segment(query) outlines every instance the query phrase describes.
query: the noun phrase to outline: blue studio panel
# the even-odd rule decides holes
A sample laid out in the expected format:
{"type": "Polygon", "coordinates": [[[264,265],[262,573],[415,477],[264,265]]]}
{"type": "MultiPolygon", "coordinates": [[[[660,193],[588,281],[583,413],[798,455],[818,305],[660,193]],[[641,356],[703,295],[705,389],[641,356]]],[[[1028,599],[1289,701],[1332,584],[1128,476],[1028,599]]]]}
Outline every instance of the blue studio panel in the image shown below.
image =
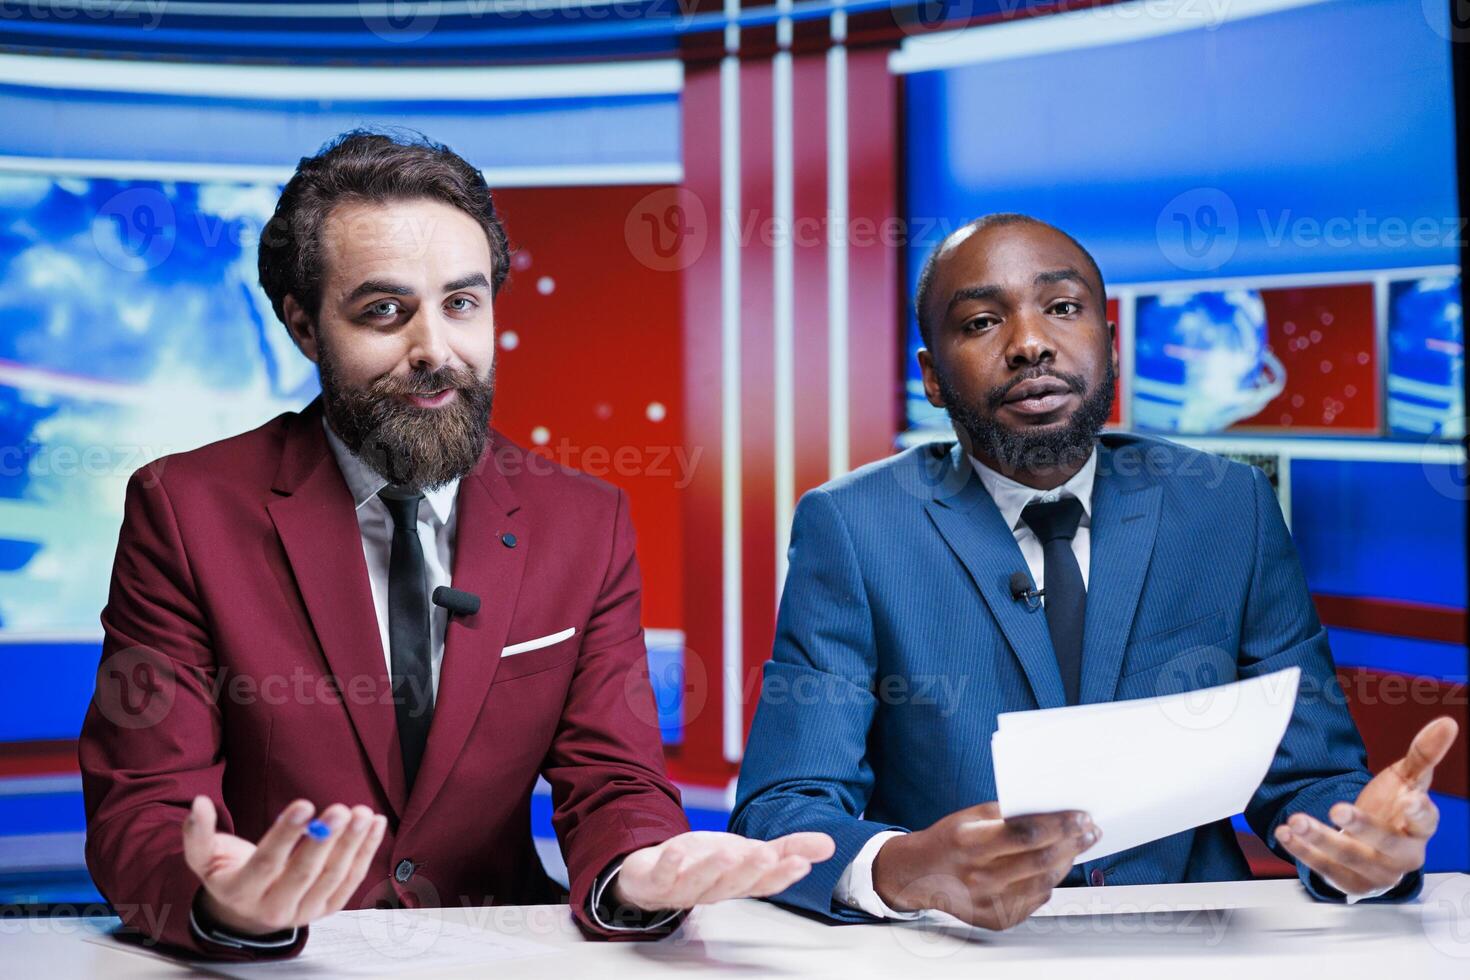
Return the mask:
{"type": "Polygon", "coordinates": [[[1434,464],[1296,459],[1291,468],[1292,533],[1311,592],[1402,600],[1464,609],[1466,600],[1465,501],[1463,486],[1453,464],[1434,464]]]}

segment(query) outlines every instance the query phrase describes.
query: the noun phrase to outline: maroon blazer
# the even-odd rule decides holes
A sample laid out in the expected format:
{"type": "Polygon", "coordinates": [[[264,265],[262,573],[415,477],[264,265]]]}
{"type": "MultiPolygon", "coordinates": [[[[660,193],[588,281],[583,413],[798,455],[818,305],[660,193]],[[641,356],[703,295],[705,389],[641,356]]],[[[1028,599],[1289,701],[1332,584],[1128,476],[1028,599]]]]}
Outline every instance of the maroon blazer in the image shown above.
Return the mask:
{"type": "Polygon", "coordinates": [[[161,458],[131,475],[103,625],[105,634],[97,689],[78,742],[87,817],[86,857],[92,877],[128,924],[160,941],[216,957],[250,956],[194,938],[188,912],[201,884],[182,858],[181,824],[196,793],[214,799],[222,830],[256,841],[291,800],[366,805],[389,816],[386,838],[348,908],[526,904],[566,900],[544,874],[533,846],[528,812],[538,773],[552,785],[555,828],[570,872],[570,906],[586,932],[614,939],[585,914],[593,879],[615,859],[688,830],[678,792],[666,778],[640,623],[640,579],[626,497],[619,489],[523,451],[493,430],[478,468],[459,482],[452,583],[483,598],[479,613],[451,617],[428,746],[413,791],[406,794],[390,687],[352,498],[325,439],[320,397],[300,413],[285,413],[257,429],[189,452],[161,458]],[[569,640],[501,659],[503,647],[562,631],[577,628],[569,640]]]}

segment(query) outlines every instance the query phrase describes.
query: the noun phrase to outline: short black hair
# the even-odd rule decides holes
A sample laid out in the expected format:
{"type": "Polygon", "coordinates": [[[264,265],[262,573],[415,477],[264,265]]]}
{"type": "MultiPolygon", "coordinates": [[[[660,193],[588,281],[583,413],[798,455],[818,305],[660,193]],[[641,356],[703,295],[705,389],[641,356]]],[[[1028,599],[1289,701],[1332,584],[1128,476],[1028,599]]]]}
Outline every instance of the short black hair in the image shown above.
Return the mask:
{"type": "Polygon", "coordinates": [[[289,294],[314,318],[319,314],[321,300],[322,232],[330,212],[337,204],[354,201],[380,202],[426,198],[446,203],[475,219],[485,232],[492,259],[491,281],[492,297],[498,293],[509,272],[509,248],[506,233],[482,173],[447,147],[411,130],[388,132],[358,128],[330,140],[315,156],[302,158],[278,200],[274,214],[262,229],[258,253],[259,280],[276,314],[285,324],[284,299],[289,294]]]}
{"type": "Polygon", "coordinates": [[[1030,224],[1049,229],[1063,236],[1081,252],[1088,268],[1095,278],[1099,299],[1105,299],[1106,293],[1104,279],[1097,263],[1089,251],[1070,234],[1045,221],[1026,214],[1014,212],[997,212],[974,219],[945,237],[928,255],[919,276],[915,298],[915,310],[922,341],[926,347],[931,346],[933,326],[927,310],[938,258],[947,243],[957,235],[966,231],[977,233],[991,227],[998,227],[1015,224],[1030,224]]]}

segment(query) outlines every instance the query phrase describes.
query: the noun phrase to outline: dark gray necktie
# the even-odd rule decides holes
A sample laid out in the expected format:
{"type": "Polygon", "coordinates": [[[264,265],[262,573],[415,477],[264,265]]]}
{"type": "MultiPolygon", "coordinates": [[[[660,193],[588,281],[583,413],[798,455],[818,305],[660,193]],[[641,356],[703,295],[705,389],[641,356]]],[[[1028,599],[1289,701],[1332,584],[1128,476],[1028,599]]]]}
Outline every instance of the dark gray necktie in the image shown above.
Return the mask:
{"type": "Polygon", "coordinates": [[[386,486],[378,495],[387,507],[394,523],[390,553],[388,597],[391,676],[400,746],[407,790],[413,785],[424,753],[433,712],[430,617],[426,563],[417,530],[419,504],[424,498],[423,493],[410,493],[386,486]]]}
{"type": "Polygon", "coordinates": [[[1072,549],[1072,542],[1083,513],[1082,502],[1075,497],[1066,497],[1053,502],[1034,502],[1024,507],[1021,517],[1041,541],[1044,559],[1045,614],[1068,705],[1076,705],[1079,701],[1086,592],[1079,565],[1072,549]]]}

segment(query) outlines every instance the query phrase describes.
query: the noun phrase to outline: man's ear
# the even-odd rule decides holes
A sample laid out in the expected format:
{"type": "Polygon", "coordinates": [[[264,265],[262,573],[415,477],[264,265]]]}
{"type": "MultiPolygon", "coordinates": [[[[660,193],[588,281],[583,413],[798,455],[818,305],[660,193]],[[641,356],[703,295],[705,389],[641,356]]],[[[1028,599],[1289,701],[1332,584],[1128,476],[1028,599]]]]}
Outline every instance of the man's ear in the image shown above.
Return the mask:
{"type": "Polygon", "coordinates": [[[917,357],[921,370],[923,385],[927,399],[931,405],[937,408],[945,408],[946,406],[941,392],[932,354],[927,348],[921,348],[917,353],[917,357]]]}
{"type": "Polygon", "coordinates": [[[1107,321],[1107,325],[1109,330],[1109,345],[1114,374],[1116,377],[1120,372],[1121,368],[1120,364],[1119,347],[1117,340],[1117,327],[1115,322],[1111,321],[1107,321]]]}
{"type": "Polygon", "coordinates": [[[315,320],[306,311],[293,295],[288,294],[283,301],[283,312],[287,329],[299,350],[315,364],[318,360],[318,345],[315,320]]]}

